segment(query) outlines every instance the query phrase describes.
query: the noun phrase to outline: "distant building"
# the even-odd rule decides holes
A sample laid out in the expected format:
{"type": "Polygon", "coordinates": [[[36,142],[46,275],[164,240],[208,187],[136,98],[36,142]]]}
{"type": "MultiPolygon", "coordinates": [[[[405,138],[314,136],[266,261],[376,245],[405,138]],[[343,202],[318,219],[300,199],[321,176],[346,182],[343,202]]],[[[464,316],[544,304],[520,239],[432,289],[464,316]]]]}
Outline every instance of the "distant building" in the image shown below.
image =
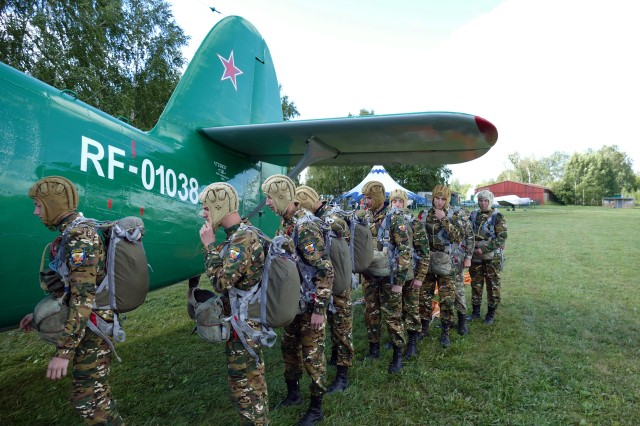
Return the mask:
{"type": "Polygon", "coordinates": [[[531,184],[507,180],[490,185],[476,188],[475,191],[476,194],[483,190],[490,190],[494,195],[496,197],[508,195],[515,195],[521,198],[529,198],[537,204],[542,205],[549,201],[556,201],[556,197],[550,189],[541,185],[531,184]]]}
{"type": "Polygon", "coordinates": [[[635,202],[634,198],[624,197],[618,195],[611,197],[603,197],[602,202],[602,207],[619,208],[635,208],[635,202]]]}

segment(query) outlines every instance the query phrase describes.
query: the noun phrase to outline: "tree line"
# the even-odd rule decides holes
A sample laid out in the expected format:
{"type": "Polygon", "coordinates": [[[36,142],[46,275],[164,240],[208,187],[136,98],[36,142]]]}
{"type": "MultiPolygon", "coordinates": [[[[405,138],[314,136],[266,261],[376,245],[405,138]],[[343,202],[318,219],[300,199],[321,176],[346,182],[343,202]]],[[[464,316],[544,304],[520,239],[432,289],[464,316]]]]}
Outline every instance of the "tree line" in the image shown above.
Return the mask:
{"type": "MultiPolygon", "coordinates": [[[[517,153],[510,154],[508,158],[513,168],[503,171],[495,181],[511,180],[515,181],[542,185],[550,188],[560,203],[572,205],[590,205],[597,206],[602,205],[602,197],[619,196],[633,197],[640,200],[640,176],[634,174],[632,161],[626,153],[620,151],[617,145],[605,146],[598,150],[591,150],[581,153],[575,153],[570,156],[561,152],[555,152],[548,157],[537,159],[530,157],[523,158],[517,153]]],[[[492,181],[481,184],[482,186],[496,182],[492,181]]]]}

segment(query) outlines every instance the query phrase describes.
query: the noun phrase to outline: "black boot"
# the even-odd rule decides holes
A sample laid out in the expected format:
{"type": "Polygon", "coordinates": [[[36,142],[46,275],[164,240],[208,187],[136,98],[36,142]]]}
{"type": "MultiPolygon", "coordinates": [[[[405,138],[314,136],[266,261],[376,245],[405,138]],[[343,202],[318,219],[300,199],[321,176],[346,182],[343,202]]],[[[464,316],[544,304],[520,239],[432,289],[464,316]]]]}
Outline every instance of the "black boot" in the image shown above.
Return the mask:
{"type": "Polygon", "coordinates": [[[466,318],[464,312],[458,312],[458,323],[457,330],[459,334],[464,336],[465,335],[469,334],[469,330],[466,324],[466,318]]]}
{"type": "Polygon", "coordinates": [[[405,351],[404,358],[407,359],[417,356],[416,348],[416,344],[418,336],[419,333],[415,331],[409,331],[408,334],[408,343],[405,351]]]}
{"type": "Polygon", "coordinates": [[[424,337],[429,336],[429,331],[430,321],[428,320],[423,320],[421,321],[422,329],[420,333],[417,338],[419,339],[417,340],[422,340],[424,337]]]}
{"type": "Polygon", "coordinates": [[[302,417],[298,423],[298,426],[310,426],[314,425],[319,422],[323,419],[322,404],[323,396],[312,396],[309,408],[305,415],[302,417]]]}
{"type": "Polygon", "coordinates": [[[481,318],[480,317],[480,305],[473,305],[473,308],[472,315],[468,316],[466,319],[470,321],[481,318]]]}
{"type": "Polygon", "coordinates": [[[333,346],[332,351],[330,359],[328,363],[328,365],[335,366],[337,362],[338,356],[338,351],[337,347],[333,346]]]}
{"type": "Polygon", "coordinates": [[[369,353],[364,357],[367,359],[378,359],[379,357],[380,346],[379,342],[373,343],[369,342],[369,353]]]}
{"type": "Polygon", "coordinates": [[[299,380],[286,380],[287,390],[287,396],[279,405],[283,406],[287,406],[298,405],[302,404],[302,398],[300,393],[299,380]]]}
{"type": "Polygon", "coordinates": [[[440,342],[443,347],[446,348],[450,347],[449,329],[449,325],[447,324],[442,324],[441,329],[442,327],[442,330],[440,338],[440,342]]]}
{"type": "Polygon", "coordinates": [[[494,318],[496,307],[488,307],[488,309],[487,313],[483,322],[483,324],[488,325],[493,325],[494,323],[494,318]]]}
{"type": "Polygon", "coordinates": [[[403,368],[402,353],[402,348],[394,346],[393,349],[393,357],[388,369],[389,374],[390,373],[395,373],[399,371],[399,370],[403,368]]]}
{"type": "Polygon", "coordinates": [[[343,391],[349,386],[348,377],[348,368],[350,367],[344,366],[337,366],[337,374],[333,382],[327,390],[327,393],[330,393],[338,391],[343,391]]]}

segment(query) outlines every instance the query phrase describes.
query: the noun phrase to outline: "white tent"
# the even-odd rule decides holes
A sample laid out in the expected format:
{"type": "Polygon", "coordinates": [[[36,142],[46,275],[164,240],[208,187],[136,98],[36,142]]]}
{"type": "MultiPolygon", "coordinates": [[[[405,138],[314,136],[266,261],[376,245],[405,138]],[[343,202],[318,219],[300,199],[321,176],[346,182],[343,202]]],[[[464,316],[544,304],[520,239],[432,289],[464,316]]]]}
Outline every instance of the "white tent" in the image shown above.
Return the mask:
{"type": "Polygon", "coordinates": [[[403,187],[393,179],[382,165],[375,165],[364,179],[355,187],[341,195],[340,198],[342,199],[350,197],[353,199],[359,199],[363,196],[362,192],[362,188],[367,182],[374,181],[382,182],[388,197],[390,190],[399,189],[406,191],[410,199],[422,204],[427,204],[427,200],[423,197],[403,187]]]}

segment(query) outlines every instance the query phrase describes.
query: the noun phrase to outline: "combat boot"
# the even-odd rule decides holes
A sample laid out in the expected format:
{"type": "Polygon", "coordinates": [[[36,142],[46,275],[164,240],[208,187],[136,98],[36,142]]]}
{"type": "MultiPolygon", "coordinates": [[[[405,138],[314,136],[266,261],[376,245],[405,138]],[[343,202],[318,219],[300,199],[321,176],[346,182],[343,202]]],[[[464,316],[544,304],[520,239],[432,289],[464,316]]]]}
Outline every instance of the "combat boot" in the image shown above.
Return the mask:
{"type": "Polygon", "coordinates": [[[312,396],[309,408],[305,415],[302,417],[298,423],[298,426],[312,426],[319,422],[323,419],[322,404],[323,396],[312,396]]]}
{"type": "Polygon", "coordinates": [[[337,347],[333,346],[332,351],[330,359],[327,365],[336,366],[337,361],[338,357],[338,351],[337,347]]]}
{"type": "Polygon", "coordinates": [[[429,331],[430,321],[428,320],[422,320],[421,322],[422,328],[420,333],[417,338],[420,340],[424,339],[427,336],[429,336],[429,331]]]}
{"type": "Polygon", "coordinates": [[[343,391],[349,386],[348,377],[348,368],[350,367],[344,366],[337,366],[337,374],[333,382],[327,390],[327,393],[330,393],[338,391],[343,391]]]}
{"type": "Polygon", "coordinates": [[[481,318],[480,317],[480,305],[473,305],[473,308],[472,315],[468,316],[466,319],[470,321],[481,318]]]}
{"type": "Polygon", "coordinates": [[[464,312],[458,312],[458,323],[457,330],[459,334],[464,336],[465,335],[469,334],[469,330],[466,324],[466,318],[464,312]]]}
{"type": "Polygon", "coordinates": [[[369,342],[369,353],[364,357],[367,359],[377,359],[379,358],[380,344],[379,342],[373,343],[369,342]]]}
{"type": "Polygon", "coordinates": [[[283,406],[287,406],[298,405],[302,404],[302,399],[300,391],[299,380],[286,380],[287,390],[287,396],[279,405],[283,406]]]}
{"type": "Polygon", "coordinates": [[[483,322],[483,324],[488,325],[493,325],[494,323],[494,318],[496,307],[488,307],[488,309],[487,313],[483,322]]]}
{"type": "Polygon", "coordinates": [[[402,348],[394,346],[393,349],[393,357],[388,369],[389,374],[390,373],[395,373],[402,369],[403,368],[402,353],[402,348]]]}
{"type": "Polygon", "coordinates": [[[441,327],[442,329],[441,335],[440,338],[440,342],[443,347],[446,348],[450,347],[449,329],[449,325],[443,323],[441,327]]]}
{"type": "Polygon", "coordinates": [[[409,331],[408,334],[408,343],[405,351],[404,358],[407,359],[417,356],[416,348],[416,344],[418,336],[419,333],[415,331],[409,331]]]}

